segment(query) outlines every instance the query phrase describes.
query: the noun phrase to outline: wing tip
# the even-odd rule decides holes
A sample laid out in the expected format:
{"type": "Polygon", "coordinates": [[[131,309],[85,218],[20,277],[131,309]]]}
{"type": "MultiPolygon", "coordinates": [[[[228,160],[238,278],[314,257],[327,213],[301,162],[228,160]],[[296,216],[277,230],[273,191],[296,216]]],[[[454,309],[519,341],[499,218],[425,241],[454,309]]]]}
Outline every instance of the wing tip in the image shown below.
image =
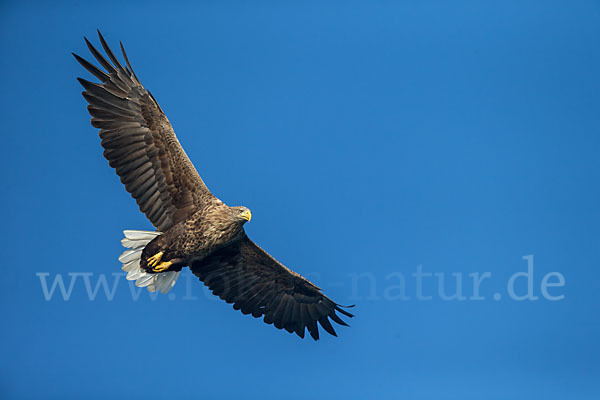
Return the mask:
{"type": "Polygon", "coordinates": [[[343,309],[346,308],[353,308],[356,306],[354,305],[344,305],[336,304],[334,310],[337,311],[350,318],[353,318],[355,315],[343,309]]]}
{"type": "Polygon", "coordinates": [[[104,38],[99,28],[96,29],[98,35],[101,42],[105,42],[104,38]]]}

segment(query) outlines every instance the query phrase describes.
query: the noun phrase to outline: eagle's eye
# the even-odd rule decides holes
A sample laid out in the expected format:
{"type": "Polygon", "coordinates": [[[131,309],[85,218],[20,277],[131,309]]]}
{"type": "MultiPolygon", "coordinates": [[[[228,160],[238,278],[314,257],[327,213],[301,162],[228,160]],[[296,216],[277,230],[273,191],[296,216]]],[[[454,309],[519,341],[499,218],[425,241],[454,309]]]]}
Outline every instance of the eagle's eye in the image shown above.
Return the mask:
{"type": "Polygon", "coordinates": [[[251,219],[251,214],[250,210],[246,209],[240,209],[239,212],[239,216],[247,221],[250,221],[251,219]]]}

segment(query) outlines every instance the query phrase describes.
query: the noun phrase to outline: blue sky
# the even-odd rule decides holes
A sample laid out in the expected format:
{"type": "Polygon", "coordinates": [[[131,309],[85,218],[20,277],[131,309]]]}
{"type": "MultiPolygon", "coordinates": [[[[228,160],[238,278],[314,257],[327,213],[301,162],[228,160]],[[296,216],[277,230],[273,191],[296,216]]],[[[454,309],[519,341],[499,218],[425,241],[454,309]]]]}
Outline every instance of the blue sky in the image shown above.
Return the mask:
{"type": "Polygon", "coordinates": [[[0,392],[3,398],[233,398],[456,399],[598,399],[599,338],[600,151],[600,5],[595,1],[315,2],[205,2],[171,5],[137,2],[126,4],[104,2],[27,5],[4,1],[0,7],[0,47],[2,129],[3,233],[0,350],[0,392]],[[72,51],[89,58],[82,35],[97,43],[96,28],[100,28],[113,48],[123,41],[138,76],[164,109],[187,152],[211,190],[229,205],[247,205],[254,213],[247,234],[282,262],[309,277],[339,304],[356,304],[352,328],[337,328],[339,338],[324,337],[318,342],[302,340],[240,313],[209,295],[196,278],[184,274],[170,296],[135,295],[119,273],[122,229],[152,229],[103,157],[96,129],[91,127],[76,76],[92,79],[69,55],[72,51]],[[46,297],[42,282],[51,285],[58,276],[74,286],[67,301],[57,289],[46,297]],[[111,297],[101,287],[92,301],[85,284],[87,278],[93,293],[100,276],[106,276],[111,297]],[[439,294],[441,276],[444,296],[460,291],[465,300],[448,300],[439,294]],[[527,293],[529,283],[537,300],[515,300],[527,293]],[[478,297],[473,292],[473,276],[482,278],[478,297]]]}

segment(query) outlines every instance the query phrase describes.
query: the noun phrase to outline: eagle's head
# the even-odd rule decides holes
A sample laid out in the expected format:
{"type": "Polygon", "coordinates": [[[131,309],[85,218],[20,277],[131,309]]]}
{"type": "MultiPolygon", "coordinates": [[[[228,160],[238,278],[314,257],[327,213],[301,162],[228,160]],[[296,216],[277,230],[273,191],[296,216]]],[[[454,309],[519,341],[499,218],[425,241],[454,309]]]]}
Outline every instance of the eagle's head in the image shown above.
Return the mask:
{"type": "Polygon", "coordinates": [[[251,212],[247,207],[239,206],[237,207],[232,207],[233,212],[234,210],[235,217],[239,222],[243,224],[251,220],[251,216],[252,216],[251,212]]]}

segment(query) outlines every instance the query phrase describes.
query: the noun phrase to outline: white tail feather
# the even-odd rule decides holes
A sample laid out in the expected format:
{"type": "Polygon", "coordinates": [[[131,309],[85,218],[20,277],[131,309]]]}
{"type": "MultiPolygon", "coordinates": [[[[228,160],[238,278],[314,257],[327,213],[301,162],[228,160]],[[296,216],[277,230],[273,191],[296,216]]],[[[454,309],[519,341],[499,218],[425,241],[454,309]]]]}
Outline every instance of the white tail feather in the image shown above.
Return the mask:
{"type": "Polygon", "coordinates": [[[148,273],[140,267],[140,261],[143,248],[151,241],[158,236],[162,234],[161,232],[156,232],[133,230],[126,230],[123,232],[125,236],[121,241],[122,245],[128,249],[123,252],[118,260],[123,263],[122,270],[127,272],[126,280],[136,280],[135,285],[139,287],[147,287],[150,292],[154,292],[159,291],[163,294],[169,292],[174,285],[181,271],[170,271],[152,274],[148,273]]]}
{"type": "Polygon", "coordinates": [[[138,240],[145,240],[149,241],[162,234],[161,232],[144,231],[136,230],[126,230],[122,232],[125,234],[125,238],[137,241],[138,240]]]}

